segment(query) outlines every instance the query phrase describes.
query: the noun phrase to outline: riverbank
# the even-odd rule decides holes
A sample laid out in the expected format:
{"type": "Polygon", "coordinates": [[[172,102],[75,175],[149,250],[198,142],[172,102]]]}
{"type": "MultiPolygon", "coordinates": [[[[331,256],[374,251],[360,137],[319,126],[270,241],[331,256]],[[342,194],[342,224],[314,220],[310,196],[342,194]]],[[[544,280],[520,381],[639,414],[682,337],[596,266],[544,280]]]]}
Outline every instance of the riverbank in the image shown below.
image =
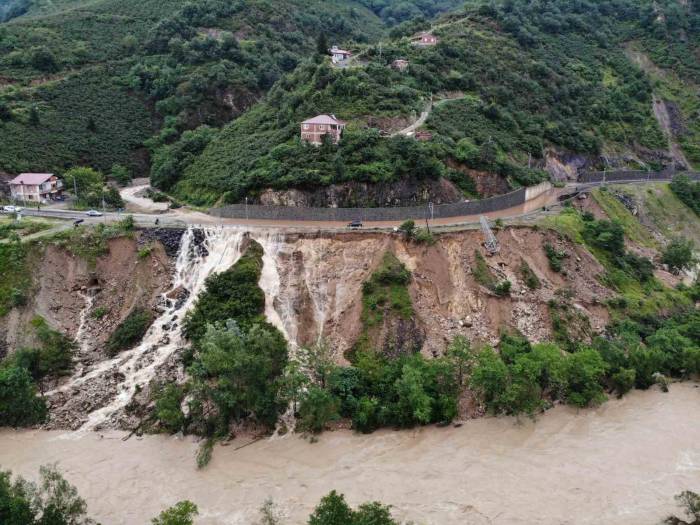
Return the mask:
{"type": "Polygon", "coordinates": [[[633,392],[621,400],[611,400],[597,409],[577,411],[560,405],[535,421],[493,417],[470,421],[458,428],[424,428],[407,431],[383,431],[364,436],[343,431],[325,433],[313,444],[294,435],[262,441],[240,449],[235,441],[226,447],[216,447],[211,465],[199,472],[194,460],[197,444],[188,438],[149,436],[122,441],[124,434],[71,433],[38,431],[0,431],[0,466],[33,479],[40,465],[55,462],[88,502],[90,514],[104,525],[146,523],[162,509],[186,497],[199,505],[201,516],[198,525],[255,523],[260,505],[270,496],[283,511],[289,524],[303,523],[320,498],[334,488],[346,494],[350,504],[377,499],[394,506],[395,516],[421,524],[599,524],[633,525],[654,524],[674,509],[673,496],[683,490],[700,490],[700,384],[674,384],[667,395],[654,390],[633,392]]]}

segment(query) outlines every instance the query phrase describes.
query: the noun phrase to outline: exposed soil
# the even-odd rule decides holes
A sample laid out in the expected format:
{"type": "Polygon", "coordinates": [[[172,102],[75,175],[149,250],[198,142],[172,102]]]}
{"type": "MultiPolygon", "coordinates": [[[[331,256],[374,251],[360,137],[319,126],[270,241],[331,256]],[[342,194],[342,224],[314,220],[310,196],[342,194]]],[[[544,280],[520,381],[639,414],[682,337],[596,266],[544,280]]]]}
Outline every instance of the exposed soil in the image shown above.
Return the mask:
{"type": "MultiPolygon", "coordinates": [[[[510,228],[496,233],[501,245],[501,252],[486,261],[499,280],[508,279],[513,285],[510,297],[499,297],[475,281],[472,270],[475,250],[481,250],[482,234],[476,230],[442,235],[434,246],[404,242],[403,236],[362,233],[323,238],[302,236],[286,237],[276,258],[281,279],[279,295],[273,303],[291,340],[303,345],[313,342],[321,335],[341,354],[354,344],[361,331],[362,287],[387,250],[391,251],[413,272],[409,289],[415,309],[417,326],[426,331],[422,351],[428,355],[439,355],[444,351],[446,343],[459,333],[476,342],[497,343],[502,327],[510,327],[537,342],[551,337],[551,322],[547,304],[559,289],[570,290],[577,308],[589,318],[594,331],[601,331],[609,319],[602,303],[614,294],[598,283],[596,276],[604,270],[587,251],[552,232],[521,228],[510,228]],[[551,272],[543,247],[546,241],[569,254],[564,263],[562,274],[551,272]],[[542,283],[539,289],[531,290],[525,285],[520,271],[521,261],[525,261],[542,283]]],[[[378,345],[387,344],[381,336],[378,345]]]]}

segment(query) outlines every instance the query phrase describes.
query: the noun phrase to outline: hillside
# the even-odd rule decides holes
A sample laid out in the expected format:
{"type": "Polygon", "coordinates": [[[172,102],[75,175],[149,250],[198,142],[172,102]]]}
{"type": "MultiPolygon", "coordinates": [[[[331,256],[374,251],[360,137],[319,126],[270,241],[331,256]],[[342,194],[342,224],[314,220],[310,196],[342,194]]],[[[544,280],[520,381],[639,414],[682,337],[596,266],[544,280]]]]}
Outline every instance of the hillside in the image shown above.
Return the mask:
{"type": "Polygon", "coordinates": [[[431,199],[437,202],[491,195],[547,178],[570,178],[578,169],[694,167],[700,163],[699,70],[700,19],[698,2],[615,0],[594,3],[557,0],[543,5],[517,0],[485,5],[474,0],[459,8],[455,2],[344,0],[325,1],[209,0],[200,3],[117,0],[4,1],[0,5],[5,21],[0,28],[0,172],[63,170],[75,165],[91,165],[107,173],[115,163],[126,165],[134,176],[151,174],[152,183],[183,201],[199,205],[241,201],[245,196],[266,203],[333,205],[396,205],[431,199]],[[297,141],[299,121],[325,111],[350,122],[340,147],[308,148],[297,141]],[[355,55],[348,68],[335,68],[317,50],[334,43],[350,48],[355,55]],[[422,112],[433,140],[423,143],[394,133],[416,121],[422,112]],[[431,30],[441,41],[434,47],[415,47],[410,40],[422,30],[431,30]],[[396,57],[410,61],[405,73],[388,67],[396,57]]]}
{"type": "MultiPolygon", "coordinates": [[[[435,22],[433,32],[441,40],[436,47],[416,47],[409,39],[421,25],[413,23],[392,32],[394,38],[379,45],[358,46],[359,58],[348,68],[337,69],[325,64],[306,63],[277,84],[269,96],[244,116],[225,128],[193,163],[182,170],[183,179],[174,187],[175,195],[199,204],[211,204],[222,195],[229,203],[268,187],[279,189],[294,187],[307,190],[354,181],[373,183],[396,183],[410,177],[421,179],[447,178],[469,196],[485,185],[481,179],[499,175],[510,187],[537,183],[549,174],[566,177],[580,168],[630,167],[639,169],[686,168],[700,161],[697,148],[699,134],[696,54],[699,40],[697,4],[690,4],[682,22],[670,18],[679,6],[670,4],[653,19],[650,5],[631,1],[577,5],[561,1],[536,9],[520,2],[509,2],[497,8],[471,7],[435,22]],[[297,140],[299,121],[319,113],[332,113],[351,123],[339,148],[309,148],[297,140]],[[425,109],[431,96],[438,101],[423,127],[433,133],[433,142],[424,145],[400,137],[382,138],[378,129],[390,133],[413,120],[425,109]],[[636,49],[649,65],[657,61],[654,72],[639,66],[629,49],[636,49]],[[389,68],[394,58],[408,59],[410,66],[404,73],[389,68]],[[671,114],[664,121],[658,113],[671,114]]],[[[166,188],[179,176],[175,168],[164,181],[157,170],[154,182],[166,188]]]]}
{"type": "Polygon", "coordinates": [[[213,0],[193,5],[183,1],[158,2],[101,0],[94,2],[68,2],[36,3],[28,13],[0,26],[0,121],[5,139],[0,146],[0,171],[53,170],[60,172],[74,164],[90,164],[107,171],[115,161],[127,165],[137,174],[148,173],[147,139],[160,130],[150,146],[174,140],[184,130],[206,124],[218,127],[242,113],[271,87],[283,73],[293,70],[299,61],[315,49],[315,40],[320,33],[365,41],[380,35],[384,24],[374,13],[355,1],[314,2],[246,0],[232,3],[213,0]]]}

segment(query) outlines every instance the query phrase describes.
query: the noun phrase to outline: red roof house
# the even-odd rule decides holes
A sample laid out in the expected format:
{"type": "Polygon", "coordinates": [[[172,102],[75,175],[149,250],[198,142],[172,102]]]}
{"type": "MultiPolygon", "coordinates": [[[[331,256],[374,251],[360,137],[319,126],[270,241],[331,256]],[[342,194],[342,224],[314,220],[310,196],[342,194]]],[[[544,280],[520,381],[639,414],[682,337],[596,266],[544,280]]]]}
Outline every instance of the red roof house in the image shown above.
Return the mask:
{"type": "Polygon", "coordinates": [[[342,132],[347,124],[338,119],[333,115],[322,114],[310,119],[306,120],[301,123],[301,140],[316,145],[322,144],[324,135],[329,135],[334,143],[338,143],[341,137],[342,132]]]}
{"type": "Polygon", "coordinates": [[[9,182],[12,198],[16,200],[39,202],[43,202],[48,200],[52,200],[61,195],[63,191],[63,183],[54,174],[48,173],[22,173],[9,182]]]}

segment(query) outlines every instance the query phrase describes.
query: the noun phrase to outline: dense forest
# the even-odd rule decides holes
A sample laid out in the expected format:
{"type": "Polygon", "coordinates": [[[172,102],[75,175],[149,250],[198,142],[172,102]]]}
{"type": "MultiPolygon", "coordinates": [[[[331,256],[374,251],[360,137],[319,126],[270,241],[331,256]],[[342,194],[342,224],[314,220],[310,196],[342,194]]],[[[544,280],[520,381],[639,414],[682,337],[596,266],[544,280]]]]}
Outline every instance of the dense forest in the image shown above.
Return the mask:
{"type": "Polygon", "coordinates": [[[631,0],[527,2],[523,0],[488,2],[357,0],[322,2],[248,0],[189,2],[180,0],[161,5],[151,1],[12,1],[0,4],[0,76],[0,171],[11,173],[29,170],[62,172],[74,166],[87,165],[106,172],[115,164],[126,166],[132,175],[150,175],[154,185],[184,201],[199,205],[238,201],[268,188],[314,188],[351,181],[391,183],[406,179],[449,179],[468,196],[475,197],[474,172],[499,175],[509,187],[534,184],[547,177],[547,157],[576,159],[575,164],[595,169],[612,166],[648,169],[692,167],[700,163],[700,100],[695,87],[699,79],[700,7],[697,2],[631,0]],[[350,123],[340,146],[307,147],[298,140],[299,121],[325,111],[350,123]],[[432,113],[423,127],[433,134],[426,144],[389,134],[414,120],[433,100],[432,113]],[[349,67],[333,68],[325,50],[334,43],[354,51],[349,67]],[[427,29],[441,39],[436,46],[416,47],[410,39],[427,29]],[[668,130],[658,123],[652,106],[662,100],[669,116],[668,130]],[[682,162],[668,155],[668,141],[676,141],[685,157],[682,162]],[[389,66],[399,57],[409,61],[408,69],[400,73],[389,66]]]}

